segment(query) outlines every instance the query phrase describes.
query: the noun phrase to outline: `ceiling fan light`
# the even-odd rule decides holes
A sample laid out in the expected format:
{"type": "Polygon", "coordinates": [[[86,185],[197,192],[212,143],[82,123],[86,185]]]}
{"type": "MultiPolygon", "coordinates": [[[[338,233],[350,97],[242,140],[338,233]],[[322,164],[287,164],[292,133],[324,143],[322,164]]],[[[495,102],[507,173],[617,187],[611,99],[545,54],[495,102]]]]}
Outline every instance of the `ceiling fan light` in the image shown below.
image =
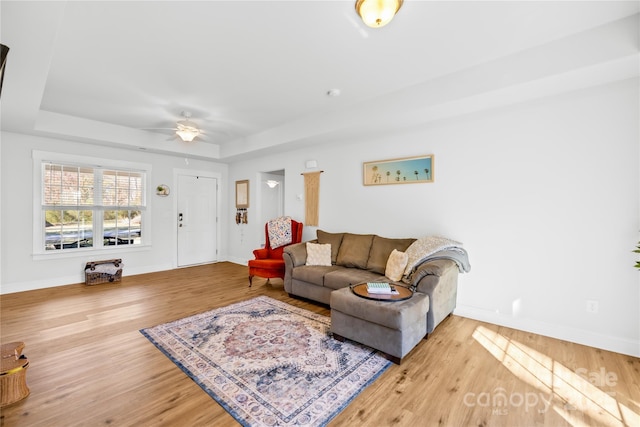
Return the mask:
{"type": "Polygon", "coordinates": [[[403,0],[357,0],[355,7],[358,14],[366,25],[373,28],[381,27],[389,23],[403,4],[403,0]]]}
{"type": "Polygon", "coordinates": [[[189,131],[182,131],[180,130],[175,133],[185,142],[191,142],[198,135],[194,133],[189,131]]]}
{"type": "Polygon", "coordinates": [[[176,134],[185,142],[191,142],[196,137],[200,134],[199,129],[191,124],[191,122],[187,121],[183,121],[179,123],[178,121],[176,134]]]}

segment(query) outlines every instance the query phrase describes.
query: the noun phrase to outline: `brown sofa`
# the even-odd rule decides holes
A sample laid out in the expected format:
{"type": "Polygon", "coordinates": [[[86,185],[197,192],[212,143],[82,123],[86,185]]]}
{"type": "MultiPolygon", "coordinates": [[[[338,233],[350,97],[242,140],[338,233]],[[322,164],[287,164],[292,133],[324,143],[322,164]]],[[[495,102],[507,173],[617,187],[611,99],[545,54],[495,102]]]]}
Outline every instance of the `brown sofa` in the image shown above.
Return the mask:
{"type": "Polygon", "coordinates": [[[468,271],[468,262],[465,251],[459,247],[432,254],[417,265],[400,281],[395,282],[384,276],[387,260],[393,249],[403,252],[417,239],[412,238],[400,239],[386,238],[372,234],[330,233],[318,230],[316,239],[308,243],[331,244],[331,265],[307,265],[307,241],[285,247],[283,254],[285,265],[284,289],[290,294],[330,305],[331,292],[357,283],[382,281],[410,287],[417,292],[429,295],[429,307],[426,317],[426,333],[430,334],[442,320],[452,313],[456,305],[458,271],[468,271]]]}

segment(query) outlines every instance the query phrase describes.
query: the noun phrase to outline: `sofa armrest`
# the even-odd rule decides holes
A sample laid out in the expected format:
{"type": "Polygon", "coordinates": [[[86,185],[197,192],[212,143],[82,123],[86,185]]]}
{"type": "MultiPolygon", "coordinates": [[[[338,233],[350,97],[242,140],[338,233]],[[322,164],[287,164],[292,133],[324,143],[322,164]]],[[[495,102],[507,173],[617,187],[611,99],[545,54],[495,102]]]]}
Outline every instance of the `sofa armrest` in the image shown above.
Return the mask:
{"type": "Polygon", "coordinates": [[[442,276],[446,273],[448,269],[453,268],[457,268],[456,263],[450,260],[441,259],[437,259],[424,262],[418,266],[412,274],[410,278],[412,285],[417,285],[423,277],[428,276],[442,276]]]}
{"type": "Polygon", "coordinates": [[[459,269],[457,265],[454,261],[445,259],[438,259],[425,262],[418,267],[411,277],[411,286],[415,286],[416,291],[429,295],[429,311],[427,314],[427,333],[431,333],[442,320],[452,313],[456,306],[457,294],[457,285],[459,269]]]}
{"type": "Polygon", "coordinates": [[[290,261],[292,268],[306,264],[307,253],[306,248],[306,242],[303,242],[294,244],[285,247],[283,253],[283,257],[285,260],[286,265],[286,257],[288,257],[290,261]]]}
{"type": "Polygon", "coordinates": [[[292,294],[292,272],[295,267],[301,266],[306,264],[307,251],[306,250],[306,242],[302,242],[300,243],[292,244],[285,247],[283,251],[283,259],[285,263],[285,267],[284,288],[287,293],[292,294]]]}

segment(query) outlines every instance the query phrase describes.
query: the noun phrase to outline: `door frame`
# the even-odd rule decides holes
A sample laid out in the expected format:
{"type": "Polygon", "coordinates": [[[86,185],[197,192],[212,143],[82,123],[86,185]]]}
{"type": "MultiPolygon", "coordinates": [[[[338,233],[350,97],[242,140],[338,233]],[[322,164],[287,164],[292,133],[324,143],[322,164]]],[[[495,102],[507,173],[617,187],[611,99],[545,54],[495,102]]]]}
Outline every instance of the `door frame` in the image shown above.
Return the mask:
{"type": "Polygon", "coordinates": [[[216,179],[217,188],[216,189],[216,248],[218,256],[216,258],[218,263],[220,261],[221,247],[220,249],[221,233],[221,202],[222,174],[218,172],[200,170],[184,169],[173,168],[173,187],[175,190],[172,207],[173,213],[172,239],[173,253],[172,265],[174,269],[178,268],[178,223],[177,219],[178,211],[178,196],[177,192],[179,191],[178,180],[179,175],[197,176],[216,179]]]}
{"type": "MultiPolygon", "coordinates": [[[[285,216],[285,199],[284,195],[285,191],[285,182],[286,172],[285,168],[275,170],[276,173],[282,171],[282,174],[273,174],[269,172],[258,172],[256,181],[258,182],[256,197],[256,205],[258,208],[257,216],[259,219],[259,223],[264,225],[270,218],[265,217],[264,192],[269,191],[266,187],[265,181],[268,179],[278,177],[280,183],[277,187],[278,195],[278,216],[285,216]]],[[[265,237],[263,232],[261,239],[264,244],[265,237]]]]}

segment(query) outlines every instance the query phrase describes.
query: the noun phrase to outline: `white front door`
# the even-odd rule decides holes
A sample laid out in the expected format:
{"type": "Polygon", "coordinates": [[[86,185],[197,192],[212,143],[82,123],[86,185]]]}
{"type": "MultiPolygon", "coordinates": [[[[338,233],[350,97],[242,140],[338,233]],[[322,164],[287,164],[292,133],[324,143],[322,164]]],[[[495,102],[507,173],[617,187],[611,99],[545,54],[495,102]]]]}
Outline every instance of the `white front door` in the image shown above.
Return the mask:
{"type": "Polygon", "coordinates": [[[178,228],[178,246],[177,263],[180,267],[217,261],[217,237],[216,233],[217,211],[217,182],[216,178],[188,175],[178,175],[178,189],[177,200],[178,210],[177,214],[178,228]]]}

